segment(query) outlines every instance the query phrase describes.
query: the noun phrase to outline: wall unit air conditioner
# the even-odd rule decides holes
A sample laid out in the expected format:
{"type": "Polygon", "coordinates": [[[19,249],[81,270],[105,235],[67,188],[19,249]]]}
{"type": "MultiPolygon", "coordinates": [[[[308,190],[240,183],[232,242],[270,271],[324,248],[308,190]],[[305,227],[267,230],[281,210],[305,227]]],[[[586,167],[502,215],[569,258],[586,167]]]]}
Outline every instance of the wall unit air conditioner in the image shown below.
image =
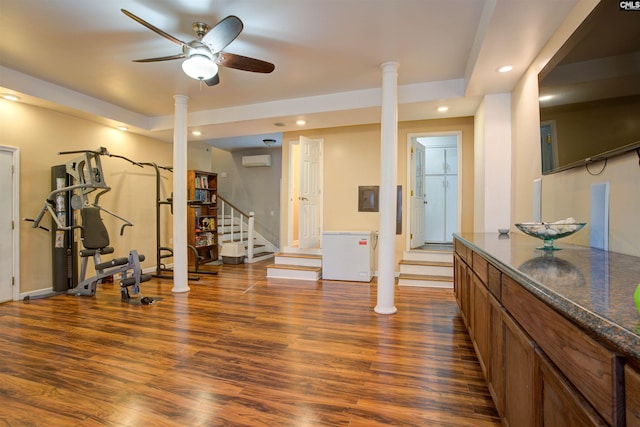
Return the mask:
{"type": "Polygon", "coordinates": [[[247,167],[256,167],[271,166],[271,157],[270,153],[265,155],[261,155],[243,156],[242,159],[242,166],[247,167]]]}

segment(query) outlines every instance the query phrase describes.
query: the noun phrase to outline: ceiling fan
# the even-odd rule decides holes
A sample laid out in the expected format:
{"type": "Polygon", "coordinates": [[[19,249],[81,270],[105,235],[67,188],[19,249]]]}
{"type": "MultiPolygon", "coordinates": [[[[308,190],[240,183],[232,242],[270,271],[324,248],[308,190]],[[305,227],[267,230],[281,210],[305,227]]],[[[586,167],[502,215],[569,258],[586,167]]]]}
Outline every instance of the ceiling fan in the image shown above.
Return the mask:
{"type": "Polygon", "coordinates": [[[237,17],[232,15],[228,16],[212,27],[202,22],[195,22],[192,26],[199,39],[186,43],[167,33],[126,10],[120,9],[124,14],[156,33],[181,47],[182,53],[168,56],[134,60],[134,62],[155,62],[186,58],[182,65],[183,71],[190,77],[204,82],[209,86],[219,84],[218,65],[241,70],[260,73],[270,73],[276,68],[272,63],[244,56],[221,51],[226,47],[239,35],[243,28],[243,22],[237,17]]]}

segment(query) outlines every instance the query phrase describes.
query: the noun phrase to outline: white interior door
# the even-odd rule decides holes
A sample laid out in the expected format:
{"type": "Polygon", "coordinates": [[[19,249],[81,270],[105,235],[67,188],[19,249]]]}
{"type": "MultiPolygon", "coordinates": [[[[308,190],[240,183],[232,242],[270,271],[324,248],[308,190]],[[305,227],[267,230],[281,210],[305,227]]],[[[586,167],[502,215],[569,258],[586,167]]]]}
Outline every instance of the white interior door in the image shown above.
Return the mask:
{"type": "Polygon", "coordinates": [[[2,200],[4,206],[0,211],[0,302],[8,301],[13,299],[13,286],[12,282],[14,275],[14,244],[12,224],[14,207],[13,206],[14,201],[13,192],[13,173],[12,169],[13,161],[13,153],[0,148],[0,200],[2,200]]]}
{"type": "Polygon", "coordinates": [[[310,139],[305,137],[300,137],[299,162],[299,185],[298,197],[299,201],[298,236],[299,249],[319,247],[320,241],[321,181],[321,153],[322,141],[310,139]]]}
{"type": "Polygon", "coordinates": [[[425,242],[425,201],[424,194],[425,194],[423,177],[424,171],[425,147],[414,138],[411,143],[411,171],[410,194],[411,224],[410,248],[414,248],[422,246],[425,242]]]}

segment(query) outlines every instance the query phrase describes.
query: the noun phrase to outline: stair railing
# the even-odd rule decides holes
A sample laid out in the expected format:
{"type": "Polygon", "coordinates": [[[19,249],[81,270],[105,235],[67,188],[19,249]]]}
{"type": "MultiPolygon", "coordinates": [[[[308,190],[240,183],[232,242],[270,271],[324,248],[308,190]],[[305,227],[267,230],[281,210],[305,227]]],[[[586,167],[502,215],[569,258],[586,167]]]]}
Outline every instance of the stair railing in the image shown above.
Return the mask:
{"type": "Polygon", "coordinates": [[[238,237],[237,242],[243,244],[243,239],[245,223],[247,228],[247,233],[246,258],[249,263],[253,260],[254,252],[254,236],[255,212],[246,213],[229,202],[222,197],[218,195],[218,206],[220,221],[220,227],[223,232],[219,234],[226,234],[224,231],[228,218],[229,222],[229,229],[232,243],[236,243],[236,234],[238,237]],[[239,232],[236,233],[236,223],[239,225],[239,232]]]}

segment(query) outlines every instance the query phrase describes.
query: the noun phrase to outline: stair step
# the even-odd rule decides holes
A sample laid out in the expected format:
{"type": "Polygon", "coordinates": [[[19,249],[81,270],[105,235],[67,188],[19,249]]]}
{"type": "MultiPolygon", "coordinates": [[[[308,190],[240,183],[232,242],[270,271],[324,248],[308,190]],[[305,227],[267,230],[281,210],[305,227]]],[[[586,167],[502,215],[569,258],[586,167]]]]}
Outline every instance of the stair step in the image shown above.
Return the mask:
{"type": "Polygon", "coordinates": [[[440,276],[453,277],[453,262],[435,261],[402,260],[399,264],[401,274],[410,274],[440,276]]]}
{"type": "Polygon", "coordinates": [[[272,252],[257,252],[259,253],[254,253],[253,257],[255,258],[260,257],[268,256],[270,255],[274,255],[274,253],[272,252]]]}
{"type": "Polygon", "coordinates": [[[240,240],[221,240],[226,236],[222,235],[221,237],[219,234],[219,240],[220,244],[238,243],[246,245],[248,241],[248,239],[244,238],[240,240]]]}
{"type": "Polygon", "coordinates": [[[398,285],[401,286],[429,287],[453,289],[453,277],[436,275],[407,274],[400,273],[399,278],[398,285]]]}
{"type": "Polygon", "coordinates": [[[443,261],[432,261],[410,260],[404,260],[404,259],[399,263],[406,265],[430,266],[451,267],[453,267],[453,262],[443,261]]]}
{"type": "Polygon", "coordinates": [[[403,260],[429,261],[453,262],[453,252],[449,251],[423,250],[412,250],[410,251],[405,251],[403,255],[403,260]]]}
{"type": "Polygon", "coordinates": [[[298,253],[282,253],[282,252],[275,255],[275,263],[279,265],[283,264],[286,265],[290,265],[312,267],[321,267],[322,263],[322,256],[318,255],[298,253]]]}
{"type": "Polygon", "coordinates": [[[267,278],[293,279],[302,280],[309,280],[316,281],[320,279],[322,269],[319,267],[314,267],[280,264],[271,264],[266,266],[267,272],[267,278]]]}
{"type": "Polygon", "coordinates": [[[234,239],[241,239],[239,238],[245,239],[249,236],[249,232],[245,230],[241,234],[239,231],[229,232],[218,231],[218,235],[221,236],[225,236],[229,237],[233,236],[234,239]]]}

